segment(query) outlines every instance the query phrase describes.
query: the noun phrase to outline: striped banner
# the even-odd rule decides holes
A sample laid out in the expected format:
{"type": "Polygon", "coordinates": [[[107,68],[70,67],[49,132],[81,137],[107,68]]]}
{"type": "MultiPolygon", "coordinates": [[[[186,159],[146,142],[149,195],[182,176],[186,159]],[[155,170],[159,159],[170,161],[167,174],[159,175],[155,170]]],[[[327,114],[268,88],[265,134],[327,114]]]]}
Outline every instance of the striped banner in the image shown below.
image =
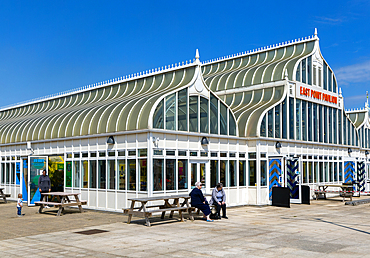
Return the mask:
{"type": "Polygon", "coordinates": [[[358,186],[358,191],[361,192],[365,191],[365,181],[366,183],[365,176],[365,163],[363,162],[358,162],[357,165],[357,174],[358,178],[357,179],[359,183],[358,186]]]}
{"type": "Polygon", "coordinates": [[[299,199],[299,189],[298,174],[296,174],[297,169],[298,171],[299,164],[298,160],[287,160],[287,185],[290,190],[290,198],[293,199],[299,199]]]}
{"type": "Polygon", "coordinates": [[[279,181],[279,179],[281,175],[281,160],[279,159],[270,159],[269,164],[269,199],[272,200],[272,187],[281,187],[281,185],[279,181]]]}

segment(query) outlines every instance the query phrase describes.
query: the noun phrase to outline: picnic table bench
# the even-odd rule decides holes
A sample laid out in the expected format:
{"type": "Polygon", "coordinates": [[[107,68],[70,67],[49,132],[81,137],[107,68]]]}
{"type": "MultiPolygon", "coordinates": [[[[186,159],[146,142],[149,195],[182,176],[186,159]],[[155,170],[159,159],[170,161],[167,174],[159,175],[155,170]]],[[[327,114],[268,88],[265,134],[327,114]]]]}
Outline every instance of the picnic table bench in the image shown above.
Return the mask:
{"type": "Polygon", "coordinates": [[[3,192],[4,188],[0,188],[0,199],[1,197],[6,204],[7,202],[6,198],[11,196],[11,194],[6,194],[3,192]]]}
{"type": "Polygon", "coordinates": [[[52,196],[51,200],[57,199],[56,200],[58,201],[37,201],[36,200],[35,205],[40,207],[38,212],[41,213],[46,205],[51,206],[53,206],[59,209],[56,216],[60,216],[62,212],[63,212],[65,207],[72,206],[78,206],[80,212],[82,213],[83,209],[82,210],[82,205],[86,205],[87,201],[83,200],[79,200],[78,194],[79,195],[81,194],[79,193],[55,192],[49,192],[47,193],[41,193],[41,195],[46,196],[52,196]],[[74,196],[74,200],[69,198],[70,196],[74,196]]]}
{"type": "Polygon", "coordinates": [[[149,219],[153,213],[157,213],[162,212],[161,219],[164,219],[166,212],[170,212],[169,218],[173,217],[174,212],[178,212],[182,222],[184,221],[183,212],[188,212],[189,216],[192,221],[194,220],[192,213],[192,211],[196,211],[194,207],[190,207],[189,201],[190,197],[188,194],[179,194],[181,195],[161,196],[150,197],[138,198],[133,198],[127,199],[132,202],[130,208],[124,208],[123,213],[128,216],[127,224],[130,224],[133,215],[140,217],[144,217],[147,225],[149,228],[151,225],[149,219]],[[154,205],[147,205],[147,203],[153,201],[164,201],[164,204],[154,205]],[[136,202],[142,203],[140,207],[135,207],[136,202]],[[180,198],[185,200],[180,204],[180,198]]]}
{"type": "Polygon", "coordinates": [[[326,194],[329,193],[339,193],[342,198],[343,196],[343,200],[342,201],[344,202],[346,197],[349,197],[352,202],[353,192],[353,185],[351,184],[325,184],[323,185],[318,185],[318,189],[315,189],[314,192],[316,200],[317,200],[319,196],[323,196],[325,200],[326,198],[326,194]],[[327,191],[327,188],[330,187],[340,188],[340,190],[332,191],[327,191]]]}

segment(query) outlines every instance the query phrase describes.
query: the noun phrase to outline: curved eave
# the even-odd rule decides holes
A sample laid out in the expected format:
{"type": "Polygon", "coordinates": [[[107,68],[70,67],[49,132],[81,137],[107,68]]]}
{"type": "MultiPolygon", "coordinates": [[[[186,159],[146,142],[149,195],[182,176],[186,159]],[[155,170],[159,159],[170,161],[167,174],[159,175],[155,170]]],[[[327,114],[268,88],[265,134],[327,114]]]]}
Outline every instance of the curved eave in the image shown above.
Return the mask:
{"type": "Polygon", "coordinates": [[[187,67],[125,82],[111,85],[101,88],[69,96],[63,97],[58,100],[48,100],[52,103],[45,102],[32,104],[22,107],[25,111],[19,110],[19,107],[12,109],[0,112],[0,144],[4,144],[20,142],[91,135],[111,133],[122,131],[148,129],[149,114],[156,100],[160,98],[167,93],[190,83],[194,77],[196,64],[187,67]],[[46,107],[54,107],[49,109],[46,107]]]}

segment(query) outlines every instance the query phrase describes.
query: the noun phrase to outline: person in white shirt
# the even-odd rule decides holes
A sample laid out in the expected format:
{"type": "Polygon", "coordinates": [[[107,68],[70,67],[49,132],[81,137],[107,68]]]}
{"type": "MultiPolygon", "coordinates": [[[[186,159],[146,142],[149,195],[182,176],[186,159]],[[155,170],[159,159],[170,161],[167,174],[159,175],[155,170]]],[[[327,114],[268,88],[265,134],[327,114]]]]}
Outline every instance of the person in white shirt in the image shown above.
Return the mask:
{"type": "Polygon", "coordinates": [[[18,195],[17,208],[17,213],[18,217],[22,217],[23,216],[21,212],[22,211],[23,203],[22,194],[19,193],[18,195]]]}

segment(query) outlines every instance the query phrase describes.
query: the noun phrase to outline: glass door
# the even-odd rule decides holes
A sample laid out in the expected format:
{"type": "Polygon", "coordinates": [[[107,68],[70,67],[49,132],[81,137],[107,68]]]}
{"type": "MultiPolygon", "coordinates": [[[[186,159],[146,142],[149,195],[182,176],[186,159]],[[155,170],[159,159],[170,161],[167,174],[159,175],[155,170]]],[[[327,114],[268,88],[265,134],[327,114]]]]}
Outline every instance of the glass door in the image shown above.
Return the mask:
{"type": "Polygon", "coordinates": [[[290,192],[290,199],[291,203],[301,203],[301,191],[300,193],[301,180],[300,169],[299,164],[300,166],[299,158],[289,158],[291,159],[286,159],[286,168],[285,185],[289,188],[290,192]]]}
{"type": "Polygon", "coordinates": [[[272,187],[284,187],[283,175],[283,171],[282,166],[283,162],[282,158],[270,158],[269,161],[269,200],[272,200],[272,187]]]}
{"type": "Polygon", "coordinates": [[[207,179],[206,181],[207,175],[207,163],[203,162],[192,162],[190,163],[191,183],[191,188],[194,188],[196,182],[200,182],[203,184],[203,188],[206,188],[207,186],[207,179]]]}
{"type": "Polygon", "coordinates": [[[31,205],[33,206],[35,201],[39,201],[41,196],[38,185],[38,180],[44,169],[46,169],[46,170],[48,174],[48,157],[44,156],[29,156],[28,159],[28,168],[29,166],[28,173],[28,197],[27,201],[29,206],[31,205]]]}

